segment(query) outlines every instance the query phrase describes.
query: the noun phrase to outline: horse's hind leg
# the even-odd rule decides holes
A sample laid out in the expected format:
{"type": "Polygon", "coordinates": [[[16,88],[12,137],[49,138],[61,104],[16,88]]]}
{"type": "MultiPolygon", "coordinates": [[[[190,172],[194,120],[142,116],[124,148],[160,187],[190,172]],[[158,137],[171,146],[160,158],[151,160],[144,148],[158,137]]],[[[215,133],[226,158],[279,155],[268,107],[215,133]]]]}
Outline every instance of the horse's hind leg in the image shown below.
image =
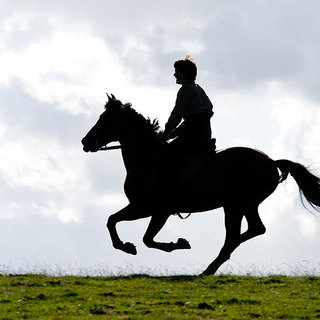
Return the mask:
{"type": "Polygon", "coordinates": [[[229,259],[232,252],[242,243],[254,237],[265,233],[266,229],[261,220],[259,215],[257,206],[251,208],[246,210],[244,214],[246,218],[248,225],[248,230],[241,234],[241,222],[243,215],[238,213],[233,209],[229,209],[225,208],[225,217],[226,237],[224,245],[220,252],[218,256],[208,267],[203,273],[205,275],[214,274],[223,263],[229,259]]]}
{"type": "Polygon", "coordinates": [[[172,243],[163,243],[154,241],[154,238],[162,228],[166,222],[170,214],[155,213],[156,214],[152,215],[151,220],[144,236],[143,239],[144,242],[147,247],[162,250],[168,252],[170,252],[177,249],[190,249],[191,247],[187,240],[181,238],[180,237],[176,243],[170,242],[172,243]]]}
{"type": "Polygon", "coordinates": [[[241,233],[241,222],[244,214],[239,213],[233,208],[224,208],[225,214],[225,221],[226,235],[224,244],[218,256],[207,268],[202,274],[207,275],[214,274],[218,269],[221,265],[229,259],[232,252],[240,245],[242,241],[240,231],[241,233]]]}
{"type": "Polygon", "coordinates": [[[242,234],[241,235],[241,242],[247,241],[248,240],[252,238],[265,233],[266,229],[260,218],[258,211],[258,207],[257,206],[256,207],[252,207],[252,208],[247,210],[244,215],[245,215],[248,225],[248,230],[242,234]]]}

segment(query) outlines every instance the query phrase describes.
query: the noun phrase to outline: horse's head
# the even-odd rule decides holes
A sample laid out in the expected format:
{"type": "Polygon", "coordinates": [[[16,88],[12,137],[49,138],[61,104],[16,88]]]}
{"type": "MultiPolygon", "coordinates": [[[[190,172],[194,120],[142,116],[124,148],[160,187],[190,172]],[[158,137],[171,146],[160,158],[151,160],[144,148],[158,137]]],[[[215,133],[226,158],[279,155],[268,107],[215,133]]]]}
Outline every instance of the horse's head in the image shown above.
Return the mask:
{"type": "Polygon", "coordinates": [[[107,94],[108,98],[108,101],[105,106],[105,110],[100,116],[97,122],[82,140],[83,148],[84,152],[93,152],[97,151],[102,147],[113,141],[119,141],[120,137],[120,127],[123,110],[130,107],[130,104],[122,104],[121,101],[117,100],[113,94],[111,97],[107,94]]]}

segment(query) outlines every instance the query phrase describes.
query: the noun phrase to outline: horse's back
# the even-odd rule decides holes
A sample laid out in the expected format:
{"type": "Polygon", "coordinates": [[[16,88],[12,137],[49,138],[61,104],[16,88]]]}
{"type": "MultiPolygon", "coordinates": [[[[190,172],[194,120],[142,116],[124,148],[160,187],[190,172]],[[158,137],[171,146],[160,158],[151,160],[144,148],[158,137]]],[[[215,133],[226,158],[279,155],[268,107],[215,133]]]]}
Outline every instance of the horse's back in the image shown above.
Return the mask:
{"type": "Polygon", "coordinates": [[[241,170],[243,174],[248,174],[242,170],[246,169],[254,172],[263,170],[264,171],[269,169],[271,170],[275,170],[276,166],[273,160],[260,150],[244,147],[234,147],[226,149],[219,151],[217,151],[215,155],[210,158],[210,162],[209,166],[213,168],[213,169],[218,167],[233,172],[239,170],[241,170]]]}
{"type": "Polygon", "coordinates": [[[190,189],[190,202],[194,198],[202,202],[204,206],[219,207],[228,204],[239,206],[247,206],[249,203],[253,205],[258,205],[275,190],[279,182],[279,174],[274,161],[261,151],[244,147],[234,147],[218,151],[208,159],[198,174],[189,183],[187,189],[190,189]]]}
{"type": "Polygon", "coordinates": [[[241,146],[237,147],[231,147],[226,149],[218,150],[215,155],[219,158],[221,157],[225,160],[232,159],[232,157],[235,157],[239,162],[239,160],[244,161],[249,161],[253,159],[255,160],[259,159],[264,160],[272,160],[270,157],[260,150],[246,147],[242,147],[241,146]]]}
{"type": "Polygon", "coordinates": [[[244,147],[235,147],[216,153],[217,159],[212,161],[213,168],[217,162],[216,166],[222,168],[225,183],[223,185],[227,194],[238,195],[237,199],[247,201],[247,194],[252,200],[252,197],[256,198],[257,202],[261,202],[275,190],[279,182],[279,174],[275,162],[264,153],[258,150],[244,147]]]}

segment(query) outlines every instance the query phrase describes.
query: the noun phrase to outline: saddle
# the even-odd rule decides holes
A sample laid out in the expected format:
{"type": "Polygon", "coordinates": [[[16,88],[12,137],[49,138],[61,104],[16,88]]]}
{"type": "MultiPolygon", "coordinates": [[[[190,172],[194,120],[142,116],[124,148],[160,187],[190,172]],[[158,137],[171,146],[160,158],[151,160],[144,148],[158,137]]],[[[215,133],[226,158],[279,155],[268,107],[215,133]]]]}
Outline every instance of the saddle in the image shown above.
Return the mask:
{"type": "Polygon", "coordinates": [[[207,159],[212,157],[215,153],[216,147],[216,140],[214,137],[210,142],[205,145],[193,148],[182,156],[178,155],[167,154],[165,146],[158,160],[158,163],[154,169],[153,176],[153,184],[159,186],[161,188],[165,187],[166,188],[170,187],[171,188],[179,187],[194,176],[200,169],[207,159]]]}
{"type": "Polygon", "coordinates": [[[161,206],[169,206],[170,208],[174,207],[177,200],[184,196],[181,193],[184,187],[199,171],[209,158],[210,160],[216,153],[216,139],[212,138],[205,148],[203,146],[197,150],[193,149],[184,156],[176,161],[178,159],[172,159],[166,155],[165,146],[158,159],[158,162],[155,166],[152,171],[149,190],[152,190],[149,199],[152,203],[161,206]]]}

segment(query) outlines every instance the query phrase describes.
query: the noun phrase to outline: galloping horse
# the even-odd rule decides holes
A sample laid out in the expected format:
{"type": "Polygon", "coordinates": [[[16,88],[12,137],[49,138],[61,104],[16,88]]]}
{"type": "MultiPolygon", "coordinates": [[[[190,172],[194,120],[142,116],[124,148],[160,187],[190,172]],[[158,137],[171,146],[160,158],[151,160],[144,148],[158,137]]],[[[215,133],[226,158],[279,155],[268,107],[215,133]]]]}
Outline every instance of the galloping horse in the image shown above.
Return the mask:
{"type": "Polygon", "coordinates": [[[259,216],[258,207],[262,201],[274,192],[279,183],[285,180],[290,172],[298,185],[301,194],[314,209],[320,210],[320,179],[308,171],[303,165],[287,160],[273,160],[260,151],[242,147],[229,148],[222,151],[214,152],[207,158],[198,171],[178,188],[161,187],[171,193],[169,198],[174,200],[167,201],[157,187],[157,169],[161,163],[160,159],[164,146],[159,140],[159,127],[157,122],[151,122],[135,111],[130,104],[123,104],[112,95],[106,103],[104,112],[100,116],[97,122],[82,140],[84,152],[96,152],[111,142],[116,141],[120,142],[123,159],[127,173],[124,188],[129,204],[123,209],[109,217],[107,224],[114,248],[119,249],[133,255],[137,254],[136,247],[131,243],[121,241],[117,233],[116,224],[121,221],[131,221],[152,216],[150,222],[143,238],[144,243],[147,247],[159,249],[168,252],[178,249],[191,249],[187,240],[180,238],[176,242],[164,243],[158,242],[153,239],[164,225],[170,215],[181,213],[190,213],[201,212],[223,207],[225,214],[225,222],[226,234],[224,244],[216,259],[211,263],[203,273],[205,275],[214,274],[223,263],[229,259],[231,254],[241,243],[261,234],[265,233],[266,229],[259,216]],[[244,216],[247,221],[248,229],[241,234],[241,222],[244,216]]]}

